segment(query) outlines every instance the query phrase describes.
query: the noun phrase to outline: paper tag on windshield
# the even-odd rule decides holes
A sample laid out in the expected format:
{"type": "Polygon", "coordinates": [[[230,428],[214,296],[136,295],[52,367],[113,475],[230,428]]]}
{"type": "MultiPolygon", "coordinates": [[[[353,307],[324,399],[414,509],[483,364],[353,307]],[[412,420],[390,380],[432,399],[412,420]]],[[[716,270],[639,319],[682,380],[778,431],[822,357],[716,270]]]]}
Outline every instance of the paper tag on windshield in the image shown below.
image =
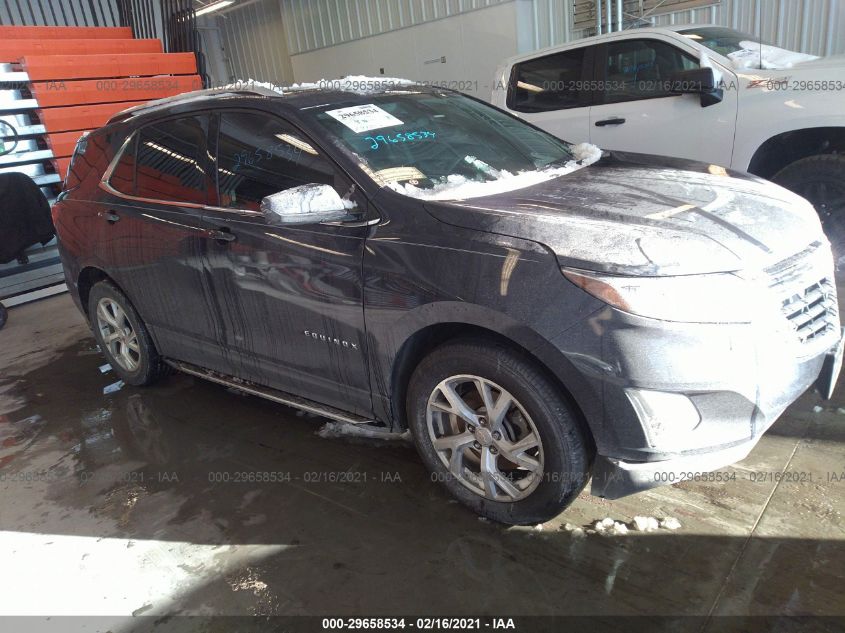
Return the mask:
{"type": "Polygon", "coordinates": [[[327,111],[326,113],[357,133],[398,125],[401,125],[403,122],[384,110],[373,104],[368,104],[357,106],[349,107],[327,111]]]}

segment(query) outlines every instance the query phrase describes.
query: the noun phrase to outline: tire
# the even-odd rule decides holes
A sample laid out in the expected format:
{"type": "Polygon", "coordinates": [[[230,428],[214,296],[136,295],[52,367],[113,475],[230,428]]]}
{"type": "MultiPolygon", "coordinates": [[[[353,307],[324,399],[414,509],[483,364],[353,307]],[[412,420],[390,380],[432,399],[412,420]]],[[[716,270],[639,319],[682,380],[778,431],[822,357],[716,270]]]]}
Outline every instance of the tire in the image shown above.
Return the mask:
{"type": "Polygon", "coordinates": [[[0,330],[4,327],[7,321],[8,315],[7,309],[0,302],[0,330]]]}
{"type": "Polygon", "coordinates": [[[845,156],[830,154],[813,156],[796,161],[778,172],[773,178],[774,182],[804,197],[812,203],[820,218],[824,231],[831,243],[837,269],[845,269],[845,156]]]}
{"type": "Polygon", "coordinates": [[[501,523],[523,525],[547,521],[572,503],[587,483],[594,453],[591,438],[558,386],[528,357],[504,346],[483,341],[468,340],[447,343],[433,351],[421,361],[411,377],[406,405],[409,424],[420,457],[432,473],[432,479],[443,483],[455,498],[478,514],[501,523]],[[510,448],[520,443],[529,449],[521,452],[510,448]],[[507,394],[512,398],[507,410],[502,399],[507,394]],[[460,447],[453,451],[447,444],[460,447]],[[493,475],[483,476],[484,469],[493,475]],[[453,400],[456,393],[461,401],[453,400]]]}
{"type": "Polygon", "coordinates": [[[125,383],[136,386],[150,385],[166,373],[166,366],[157,351],[146,327],[129,300],[116,286],[107,281],[100,281],[90,289],[88,308],[92,330],[99,346],[114,371],[125,383]],[[113,336],[115,340],[107,341],[105,336],[113,336]]]}

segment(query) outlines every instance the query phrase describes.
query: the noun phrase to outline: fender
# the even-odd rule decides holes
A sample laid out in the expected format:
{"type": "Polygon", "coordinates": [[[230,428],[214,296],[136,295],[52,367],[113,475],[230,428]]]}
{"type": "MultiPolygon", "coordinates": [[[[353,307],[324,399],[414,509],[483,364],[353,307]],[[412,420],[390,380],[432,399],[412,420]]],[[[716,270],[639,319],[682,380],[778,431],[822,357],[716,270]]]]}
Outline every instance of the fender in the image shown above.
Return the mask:
{"type": "Polygon", "coordinates": [[[530,355],[557,379],[587,423],[601,419],[600,393],[596,389],[560,350],[536,331],[506,314],[478,304],[455,301],[440,301],[423,305],[407,313],[397,321],[391,331],[378,337],[368,332],[368,349],[374,406],[376,417],[394,426],[405,427],[404,414],[404,398],[406,382],[417,363],[412,361],[409,368],[406,354],[414,354],[413,346],[417,336],[429,332],[433,334],[440,332],[446,339],[461,333],[482,335],[487,334],[519,348],[530,355]]]}

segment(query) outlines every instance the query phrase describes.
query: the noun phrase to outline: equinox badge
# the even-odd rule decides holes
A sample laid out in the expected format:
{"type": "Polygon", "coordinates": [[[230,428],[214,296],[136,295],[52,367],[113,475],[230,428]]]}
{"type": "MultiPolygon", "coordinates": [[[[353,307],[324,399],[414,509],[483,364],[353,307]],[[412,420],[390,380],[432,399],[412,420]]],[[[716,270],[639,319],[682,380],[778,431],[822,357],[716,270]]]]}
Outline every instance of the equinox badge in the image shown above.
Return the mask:
{"type": "Polygon", "coordinates": [[[333,344],[342,347],[355,350],[359,349],[358,343],[356,343],[314,332],[308,330],[304,330],[304,335],[313,339],[333,344]]]}

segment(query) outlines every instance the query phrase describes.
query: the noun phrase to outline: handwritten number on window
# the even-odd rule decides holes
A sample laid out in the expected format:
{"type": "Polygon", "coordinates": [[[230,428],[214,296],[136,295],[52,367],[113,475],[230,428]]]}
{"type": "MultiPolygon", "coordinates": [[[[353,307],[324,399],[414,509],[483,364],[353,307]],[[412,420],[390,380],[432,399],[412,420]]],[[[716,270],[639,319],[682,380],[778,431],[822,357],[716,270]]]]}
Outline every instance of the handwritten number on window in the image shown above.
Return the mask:
{"type": "Polygon", "coordinates": [[[410,142],[420,140],[436,137],[436,133],[431,131],[421,130],[423,131],[415,131],[400,133],[393,136],[388,134],[387,135],[367,136],[363,137],[363,140],[370,141],[370,149],[377,150],[384,146],[391,144],[410,142]]]}

